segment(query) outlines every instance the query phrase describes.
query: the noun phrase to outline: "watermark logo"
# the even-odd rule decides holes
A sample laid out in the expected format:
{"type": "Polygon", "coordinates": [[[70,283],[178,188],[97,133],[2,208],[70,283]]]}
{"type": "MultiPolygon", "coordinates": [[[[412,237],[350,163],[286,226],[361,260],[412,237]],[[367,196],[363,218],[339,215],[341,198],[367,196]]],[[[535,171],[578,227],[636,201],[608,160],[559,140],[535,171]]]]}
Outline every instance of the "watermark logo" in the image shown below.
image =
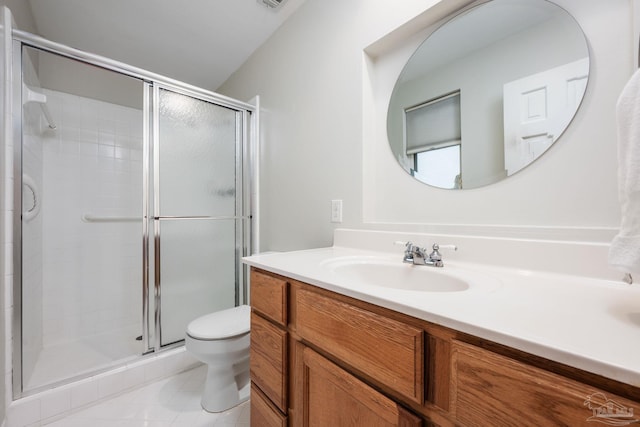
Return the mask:
{"type": "Polygon", "coordinates": [[[636,423],[640,424],[640,419],[634,417],[634,410],[608,398],[602,392],[597,392],[588,396],[584,402],[584,406],[593,411],[593,415],[586,420],[614,426],[624,426],[636,423]]]}

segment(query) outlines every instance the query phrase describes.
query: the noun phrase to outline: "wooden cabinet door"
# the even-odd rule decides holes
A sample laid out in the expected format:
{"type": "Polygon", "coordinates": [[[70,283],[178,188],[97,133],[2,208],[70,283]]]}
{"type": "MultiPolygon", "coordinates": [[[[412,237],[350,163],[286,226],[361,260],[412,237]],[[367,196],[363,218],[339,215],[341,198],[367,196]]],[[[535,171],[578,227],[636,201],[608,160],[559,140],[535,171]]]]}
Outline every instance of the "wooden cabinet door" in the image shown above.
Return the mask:
{"type": "Polygon", "coordinates": [[[307,427],[364,427],[390,427],[394,426],[415,427],[423,425],[421,419],[406,410],[393,401],[310,349],[304,347],[302,359],[302,380],[303,421],[302,426],[307,427]]]}
{"type": "Polygon", "coordinates": [[[580,426],[635,425],[640,422],[640,404],[515,360],[465,343],[454,341],[452,347],[452,371],[451,410],[458,425],[471,427],[488,426],[531,426],[550,427],[563,426],[576,427],[580,426]]]}

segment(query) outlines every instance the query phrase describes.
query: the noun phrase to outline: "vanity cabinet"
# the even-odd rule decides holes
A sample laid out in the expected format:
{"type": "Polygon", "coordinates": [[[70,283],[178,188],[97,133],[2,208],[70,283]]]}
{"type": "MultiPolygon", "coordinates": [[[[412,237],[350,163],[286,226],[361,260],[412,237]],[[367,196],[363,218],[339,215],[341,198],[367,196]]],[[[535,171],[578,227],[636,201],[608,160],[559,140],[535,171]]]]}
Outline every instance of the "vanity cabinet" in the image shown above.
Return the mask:
{"type": "Polygon", "coordinates": [[[252,300],[251,361],[252,391],[251,416],[252,426],[329,426],[333,427],[378,426],[581,426],[594,425],[594,421],[622,421],[640,419],[640,389],[513,349],[301,282],[252,268],[251,278],[252,300]]]}
{"type": "Polygon", "coordinates": [[[251,416],[253,425],[273,427],[287,425],[288,399],[288,366],[287,295],[288,283],[286,279],[263,272],[251,271],[251,298],[252,304],[250,346],[251,406],[251,416]]]}

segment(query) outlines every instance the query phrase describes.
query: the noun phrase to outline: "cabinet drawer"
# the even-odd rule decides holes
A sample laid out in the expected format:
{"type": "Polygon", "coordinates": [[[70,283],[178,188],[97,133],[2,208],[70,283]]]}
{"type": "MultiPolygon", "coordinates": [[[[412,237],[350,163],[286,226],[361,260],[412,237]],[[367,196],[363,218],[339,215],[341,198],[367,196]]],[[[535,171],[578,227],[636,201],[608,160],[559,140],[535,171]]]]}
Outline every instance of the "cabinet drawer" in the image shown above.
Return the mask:
{"type": "Polygon", "coordinates": [[[278,409],[274,407],[259,389],[252,382],[251,389],[251,411],[250,416],[252,425],[262,427],[287,427],[287,417],[282,414],[278,409]]]}
{"type": "Polygon", "coordinates": [[[422,330],[403,323],[305,289],[298,289],[295,300],[296,330],[300,337],[315,345],[380,383],[422,405],[424,397],[424,350],[422,330]]]}
{"type": "Polygon", "coordinates": [[[251,379],[274,404],[283,412],[287,412],[287,390],[286,386],[288,381],[287,358],[287,333],[255,313],[252,313],[251,318],[250,371],[251,379]]]}
{"type": "Polygon", "coordinates": [[[630,401],[581,383],[462,342],[454,341],[452,345],[452,372],[451,409],[456,421],[465,426],[527,425],[546,426],[591,426],[609,421],[622,422],[628,424],[633,420],[640,418],[640,404],[630,401]]]}
{"type": "Polygon", "coordinates": [[[287,293],[287,282],[282,278],[270,275],[252,268],[250,285],[251,289],[251,305],[253,309],[259,312],[266,317],[283,326],[287,324],[287,307],[286,303],[287,293]]]}

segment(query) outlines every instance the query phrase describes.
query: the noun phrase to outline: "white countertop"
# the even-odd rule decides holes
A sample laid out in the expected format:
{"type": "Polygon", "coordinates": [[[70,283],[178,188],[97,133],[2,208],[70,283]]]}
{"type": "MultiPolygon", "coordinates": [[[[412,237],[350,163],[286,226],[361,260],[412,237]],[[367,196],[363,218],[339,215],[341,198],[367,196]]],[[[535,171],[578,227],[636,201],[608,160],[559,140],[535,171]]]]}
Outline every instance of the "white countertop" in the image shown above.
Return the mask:
{"type": "MultiPolygon", "coordinates": [[[[343,279],[322,265],[329,260],[342,257],[364,256],[387,257],[401,263],[403,251],[399,248],[395,253],[365,250],[357,248],[335,246],[327,248],[255,255],[243,259],[246,264],[384,307],[418,318],[508,346],[625,383],[640,387],[640,287],[609,280],[467,263],[458,260],[448,262],[445,254],[445,265],[441,271],[458,271],[490,277],[497,285],[484,290],[456,292],[425,292],[391,289],[343,279]]],[[[405,264],[409,268],[435,268],[421,266],[417,267],[405,264]]]]}

